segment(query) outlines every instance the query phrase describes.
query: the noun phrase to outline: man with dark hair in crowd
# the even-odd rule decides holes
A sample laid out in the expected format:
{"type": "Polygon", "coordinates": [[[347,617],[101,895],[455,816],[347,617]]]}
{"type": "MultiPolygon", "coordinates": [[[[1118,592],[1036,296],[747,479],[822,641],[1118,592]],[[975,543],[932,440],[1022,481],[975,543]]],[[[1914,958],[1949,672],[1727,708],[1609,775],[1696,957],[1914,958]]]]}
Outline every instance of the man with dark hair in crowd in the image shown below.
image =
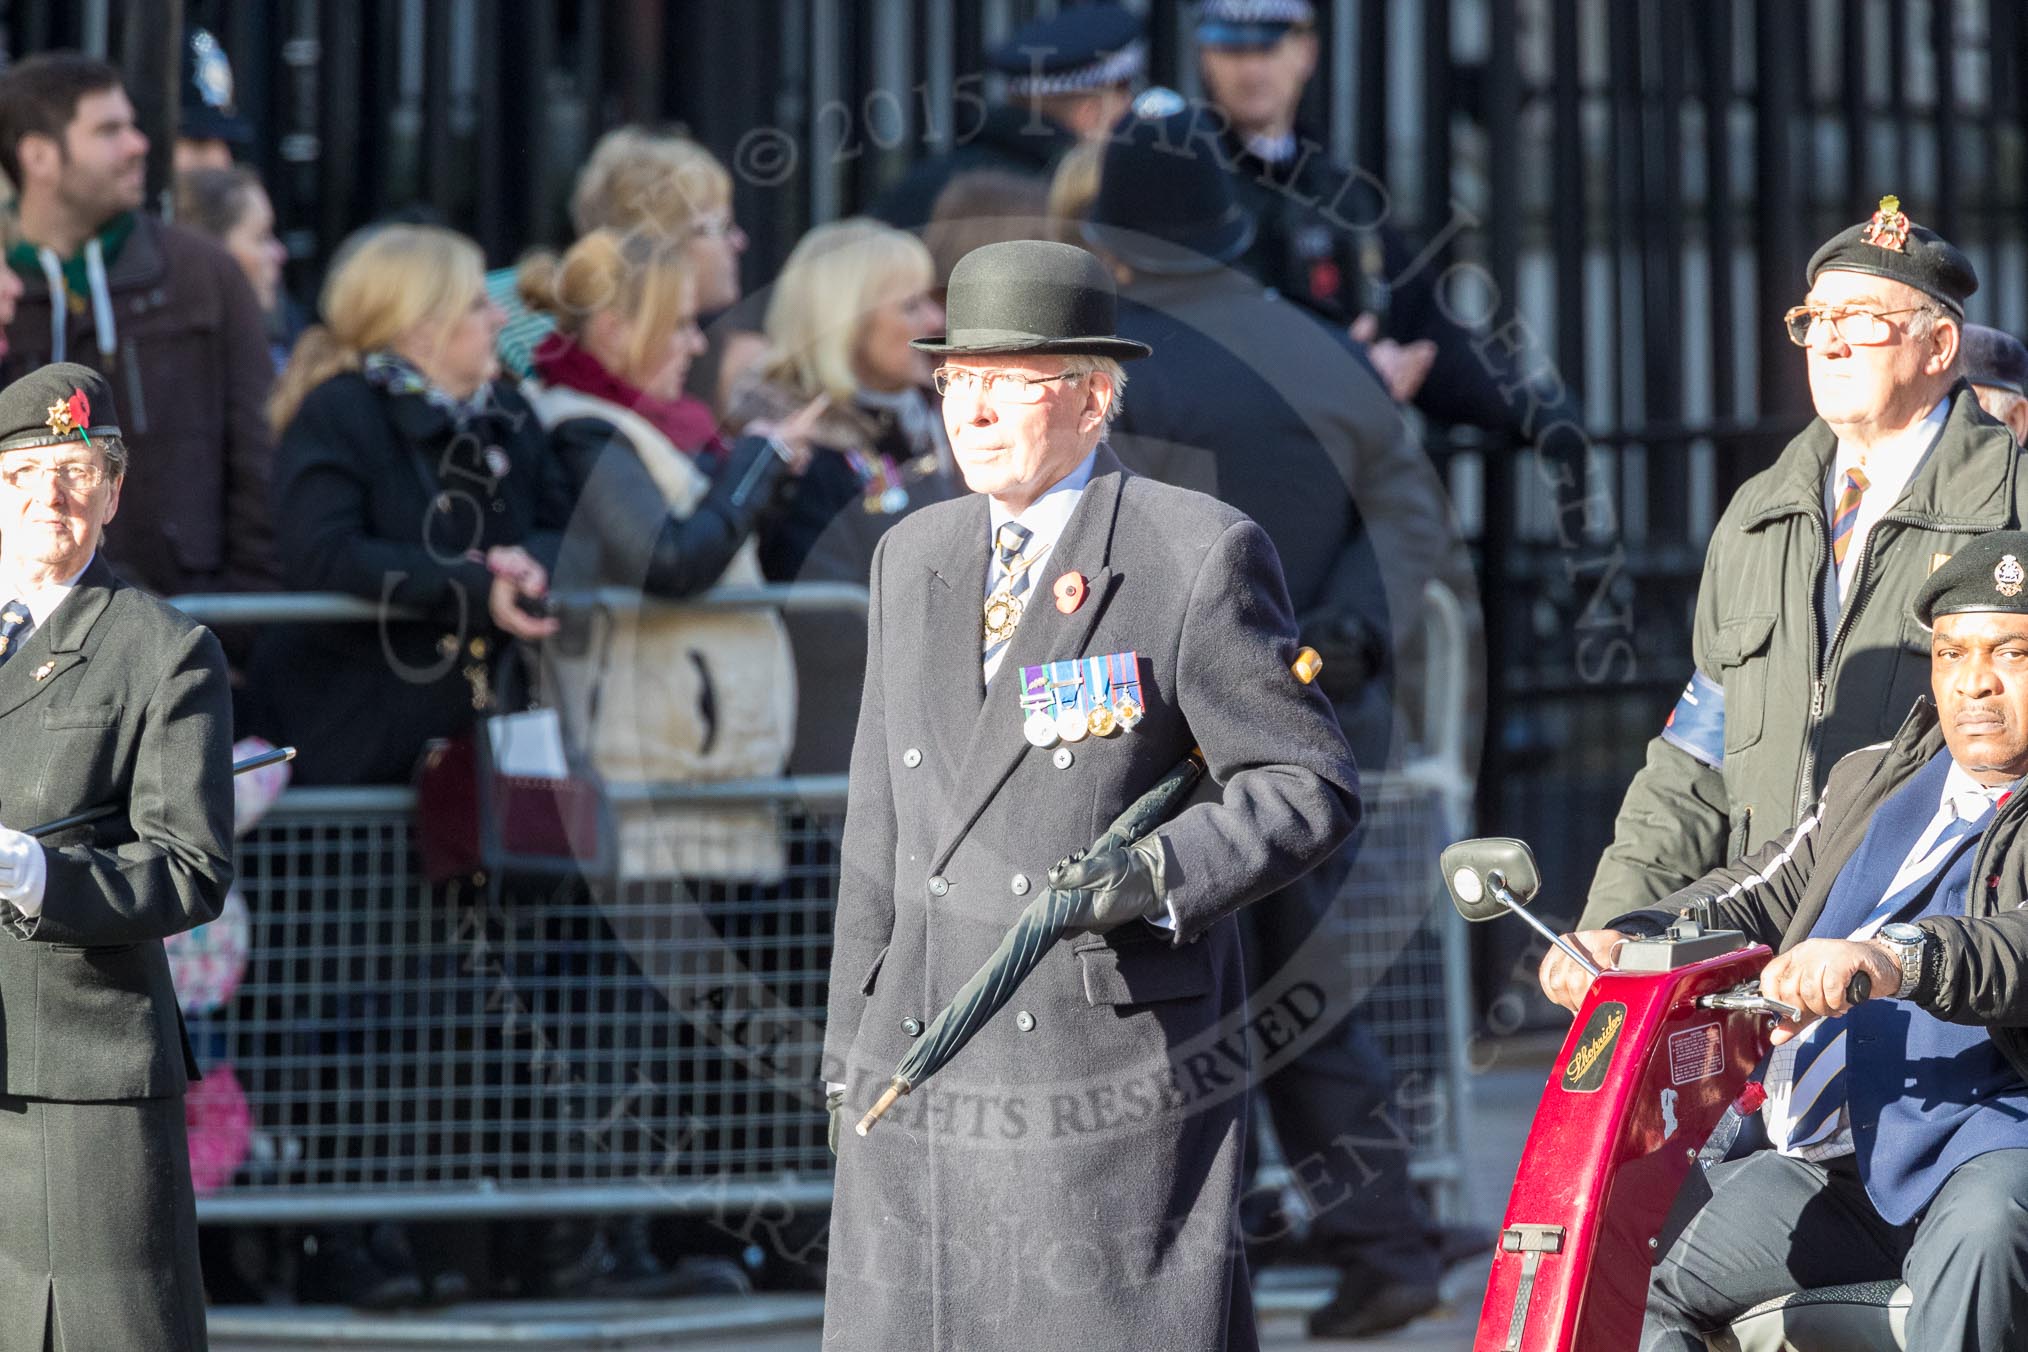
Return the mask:
{"type": "Polygon", "coordinates": [[[216,243],[142,213],[147,143],[116,69],[74,51],[31,56],[0,76],[0,166],[18,187],[20,240],[6,256],[26,288],[7,336],[10,350],[0,371],[8,379],[52,361],[73,360],[100,370],[120,400],[134,463],[120,523],[107,537],[106,552],[125,577],[159,594],[266,589],[276,584],[268,496],[270,450],[262,418],[272,374],[259,304],[241,270],[216,243]]]}
{"type": "Polygon", "coordinates": [[[1117,4],[1099,3],[1069,9],[1034,20],[985,54],[988,67],[1006,78],[1006,102],[987,105],[972,91],[953,98],[952,151],[918,165],[877,199],[867,213],[892,225],[915,230],[930,220],[939,194],[955,175],[990,168],[1044,180],[1068,151],[1085,141],[1102,139],[1127,108],[1133,85],[1145,70],[1146,50],[1140,18],[1117,4]]]}
{"type": "Polygon", "coordinates": [[[1299,119],[1300,104],[1320,54],[1311,0],[1205,0],[1196,30],[1204,88],[1212,107],[1200,126],[1216,128],[1234,189],[1257,231],[1237,266],[1372,345],[1372,360],[1398,398],[1406,391],[1420,410],[1437,422],[1474,426],[1529,442],[1563,418],[1578,418],[1570,394],[1550,373],[1528,377],[1502,340],[1469,331],[1443,312],[1434,283],[1441,270],[1388,219],[1392,207],[1385,186],[1367,170],[1335,162],[1299,119]]]}

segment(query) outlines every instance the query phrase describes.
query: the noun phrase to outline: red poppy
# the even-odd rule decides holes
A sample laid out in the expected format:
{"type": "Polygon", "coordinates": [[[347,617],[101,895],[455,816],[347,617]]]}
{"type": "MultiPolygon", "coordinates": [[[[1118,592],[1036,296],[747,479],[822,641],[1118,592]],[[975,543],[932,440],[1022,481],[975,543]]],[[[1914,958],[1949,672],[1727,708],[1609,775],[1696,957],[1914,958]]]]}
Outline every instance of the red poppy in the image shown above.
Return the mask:
{"type": "Polygon", "coordinates": [[[83,390],[74,388],[74,392],[67,404],[68,411],[75,426],[79,428],[86,428],[90,426],[90,407],[88,399],[83,390]]]}

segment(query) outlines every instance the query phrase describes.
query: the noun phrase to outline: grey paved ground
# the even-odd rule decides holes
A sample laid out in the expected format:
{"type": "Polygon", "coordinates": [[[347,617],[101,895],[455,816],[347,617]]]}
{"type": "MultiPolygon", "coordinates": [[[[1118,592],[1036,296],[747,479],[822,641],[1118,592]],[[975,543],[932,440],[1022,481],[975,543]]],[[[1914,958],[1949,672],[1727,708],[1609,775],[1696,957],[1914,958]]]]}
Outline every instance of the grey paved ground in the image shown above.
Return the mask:
{"type": "MultiPolygon", "coordinates": [[[[668,1307],[468,1306],[427,1320],[373,1321],[335,1311],[224,1311],[214,1314],[211,1343],[216,1352],[301,1352],[307,1348],[383,1352],[448,1352],[452,1349],[608,1349],[647,1352],[819,1352],[820,1301],[810,1296],[777,1296],[723,1304],[688,1302],[675,1314],[668,1307]],[[723,1326],[727,1317],[751,1321],[736,1331],[703,1335],[700,1326],[723,1326]],[[631,1323],[637,1336],[614,1339],[599,1335],[617,1322],[631,1323]],[[535,1333],[545,1325],[553,1332],[574,1324],[576,1329],[561,1339],[535,1333]]],[[[1382,1339],[1310,1342],[1304,1335],[1303,1315],[1329,1297],[1324,1273],[1272,1273],[1261,1282],[1262,1333],[1267,1349],[1359,1349],[1365,1352],[1468,1352],[1488,1264],[1483,1262],[1454,1270],[1446,1285],[1447,1306],[1436,1314],[1382,1339]]],[[[1547,1054],[1517,1066],[1498,1066],[1474,1077],[1467,1125],[1467,1207],[1472,1219],[1492,1229],[1498,1225],[1544,1076],[1547,1054]]]]}

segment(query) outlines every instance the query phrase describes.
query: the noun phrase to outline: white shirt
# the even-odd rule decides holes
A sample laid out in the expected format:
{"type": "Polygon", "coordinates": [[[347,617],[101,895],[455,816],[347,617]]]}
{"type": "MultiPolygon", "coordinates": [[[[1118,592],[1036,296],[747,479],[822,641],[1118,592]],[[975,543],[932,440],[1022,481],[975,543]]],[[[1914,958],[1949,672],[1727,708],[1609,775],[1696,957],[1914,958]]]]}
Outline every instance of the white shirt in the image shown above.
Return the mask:
{"type": "MultiPolygon", "coordinates": [[[[1031,533],[1022,556],[1032,560],[1027,569],[1033,579],[1026,600],[1031,603],[1049,591],[1038,578],[1042,564],[1067,525],[1094,471],[1096,448],[1080,464],[1017,515],[996,499],[989,501],[989,563],[982,600],[991,596],[1007,575],[994,545],[1000,527],[1008,521],[1015,521],[1031,533]]],[[[984,681],[990,684],[1008,648],[1004,645],[983,664],[984,681]]]]}
{"type": "MultiPolygon", "coordinates": [[[[46,885],[46,858],[39,843],[19,832],[0,831],[0,899],[10,903],[24,917],[32,919],[41,914],[46,885]]],[[[84,565],[63,580],[30,587],[0,582],[0,606],[14,599],[26,606],[30,614],[30,625],[20,636],[21,642],[46,622],[72,593],[79,577],[91,565],[89,557],[84,565]]]]}
{"type": "Polygon", "coordinates": [[[1845,559],[1836,569],[1840,603],[1846,599],[1871,529],[1899,499],[1909,481],[1926,456],[1948,420],[1949,400],[1947,396],[1910,428],[1865,451],[1842,438],[1838,443],[1828,486],[1828,499],[1833,513],[1848,470],[1859,466],[1869,481],[1862,494],[1845,559]]]}
{"type": "MultiPolygon", "coordinates": [[[[1767,1107],[1767,1124],[1781,1153],[1815,1162],[1854,1153],[1849,1106],[1841,1106],[1827,1124],[1828,1134],[1808,1145],[1783,1145],[1790,1102],[1798,1096],[1808,1100],[1843,1069],[1844,1049],[1830,1046],[1816,1056],[1800,1088],[1795,1084],[1795,1065],[1800,1043],[1793,1039],[1772,1051],[1764,1080],[1770,1095],[1767,1107]]],[[[1941,790],[1937,811],[1879,897],[1884,900],[1937,866],[1928,857],[1953,821],[1988,819],[1996,803],[2011,790],[2012,785],[1984,786],[1953,760],[1941,790]]],[[[1870,940],[1891,917],[1875,914],[1848,936],[1855,941],[1870,940]]]]}

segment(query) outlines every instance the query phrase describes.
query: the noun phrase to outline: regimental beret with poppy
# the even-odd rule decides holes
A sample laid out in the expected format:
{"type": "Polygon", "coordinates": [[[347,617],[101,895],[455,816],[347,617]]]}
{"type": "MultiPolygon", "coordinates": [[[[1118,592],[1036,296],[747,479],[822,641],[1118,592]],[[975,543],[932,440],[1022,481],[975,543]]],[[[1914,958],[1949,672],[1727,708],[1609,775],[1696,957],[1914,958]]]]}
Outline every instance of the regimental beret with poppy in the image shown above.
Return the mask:
{"type": "Polygon", "coordinates": [[[1935,616],[1978,611],[2028,615],[2028,531],[1994,531],[1974,537],[1934,570],[1918,590],[1913,603],[1914,617],[1925,627],[1933,627],[1935,616]]]}
{"type": "Polygon", "coordinates": [[[1972,264],[1962,252],[1930,228],[1915,224],[1902,209],[1897,196],[1882,196],[1877,209],[1867,221],[1840,232],[1817,250],[1807,266],[1807,284],[1814,285],[1820,273],[1829,270],[1857,272],[1898,280],[1941,302],[1954,316],[1963,319],[1965,301],[1980,285],[1972,264]]]}
{"type": "Polygon", "coordinates": [[[57,363],[41,367],[0,390],[0,453],[82,440],[87,446],[102,437],[122,437],[109,386],[101,374],[78,363],[57,363]]]}

